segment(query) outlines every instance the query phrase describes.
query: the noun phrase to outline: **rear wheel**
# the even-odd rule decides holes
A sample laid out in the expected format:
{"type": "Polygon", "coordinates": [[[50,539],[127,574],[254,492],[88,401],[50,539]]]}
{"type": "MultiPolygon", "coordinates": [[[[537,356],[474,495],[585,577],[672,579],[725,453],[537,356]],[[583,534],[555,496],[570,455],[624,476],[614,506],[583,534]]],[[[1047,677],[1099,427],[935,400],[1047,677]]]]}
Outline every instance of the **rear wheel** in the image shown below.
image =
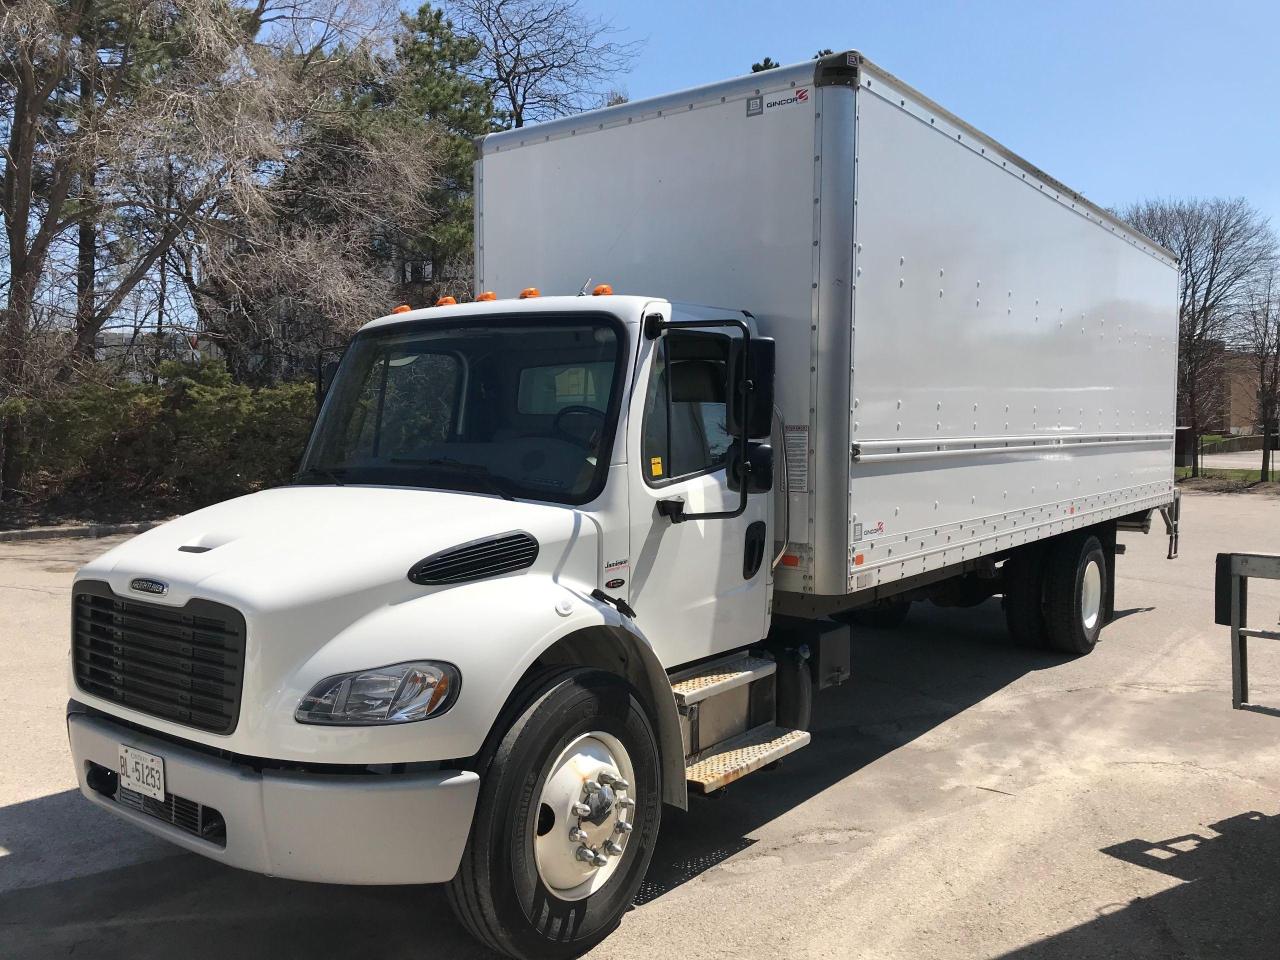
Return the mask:
{"type": "Polygon", "coordinates": [[[661,783],[657,741],[651,724],[633,688],[622,679],[602,671],[584,668],[562,673],[525,692],[525,705],[490,752],[469,841],[457,874],[449,885],[449,900],[460,921],[483,943],[514,958],[574,958],[597,944],[615,928],[633,900],[651,857],[661,812],[661,783]]]}
{"type": "Polygon", "coordinates": [[[1046,566],[1044,613],[1047,639],[1050,647],[1066,653],[1087,654],[1094,648],[1106,619],[1107,604],[1107,556],[1096,535],[1061,537],[1050,551],[1046,566]]]}
{"type": "Polygon", "coordinates": [[[1021,548],[1006,561],[1003,568],[1003,608],[1009,634],[1016,644],[1031,648],[1041,648],[1047,645],[1047,634],[1042,606],[1043,588],[1043,550],[1032,546],[1021,548]]]}

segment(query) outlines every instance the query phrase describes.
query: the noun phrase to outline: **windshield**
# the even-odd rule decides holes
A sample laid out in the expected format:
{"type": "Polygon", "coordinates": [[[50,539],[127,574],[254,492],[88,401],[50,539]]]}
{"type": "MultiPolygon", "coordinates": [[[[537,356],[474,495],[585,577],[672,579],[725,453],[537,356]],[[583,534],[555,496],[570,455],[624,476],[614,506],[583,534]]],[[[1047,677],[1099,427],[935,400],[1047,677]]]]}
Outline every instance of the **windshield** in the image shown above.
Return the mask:
{"type": "Polygon", "coordinates": [[[378,329],[359,335],[346,353],[315,429],[296,482],[374,484],[455,489],[569,503],[587,503],[604,485],[619,400],[620,328],[605,318],[538,318],[536,322],[488,317],[378,329]]]}

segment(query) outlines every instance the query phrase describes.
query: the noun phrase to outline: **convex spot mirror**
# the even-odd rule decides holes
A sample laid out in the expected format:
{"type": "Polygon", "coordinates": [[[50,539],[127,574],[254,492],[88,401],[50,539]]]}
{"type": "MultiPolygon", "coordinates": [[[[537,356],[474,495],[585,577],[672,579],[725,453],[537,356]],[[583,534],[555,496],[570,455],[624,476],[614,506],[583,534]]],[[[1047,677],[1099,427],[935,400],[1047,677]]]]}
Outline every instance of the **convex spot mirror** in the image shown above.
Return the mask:
{"type": "Polygon", "coordinates": [[[727,424],[730,435],[739,436],[745,418],[748,436],[754,439],[770,437],[772,431],[774,400],[775,360],[775,343],[774,339],[753,336],[750,341],[749,358],[744,369],[743,342],[735,340],[733,345],[727,402],[727,424]],[[739,388],[745,376],[752,388],[744,398],[739,388]]]}
{"type": "MultiPolygon", "coordinates": [[[[767,442],[753,442],[748,443],[747,463],[750,469],[747,492],[751,494],[766,493],[772,490],[775,465],[772,446],[767,442]]],[[[736,442],[728,452],[726,477],[729,490],[737,491],[741,489],[742,479],[742,461],[736,442]]]]}

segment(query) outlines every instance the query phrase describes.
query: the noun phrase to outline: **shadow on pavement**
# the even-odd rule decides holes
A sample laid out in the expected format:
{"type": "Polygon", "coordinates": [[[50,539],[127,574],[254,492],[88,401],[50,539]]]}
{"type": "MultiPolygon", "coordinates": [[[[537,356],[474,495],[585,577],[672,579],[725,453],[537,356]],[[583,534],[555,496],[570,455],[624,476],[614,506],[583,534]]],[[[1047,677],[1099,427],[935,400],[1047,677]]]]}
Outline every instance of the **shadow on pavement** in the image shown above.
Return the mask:
{"type": "MultiPolygon", "coordinates": [[[[973,607],[940,609],[926,603],[915,603],[905,625],[890,631],[855,626],[853,633],[853,677],[847,684],[822,691],[815,699],[811,745],[782,761],[786,772],[761,772],[710,797],[691,797],[689,812],[666,808],[655,856],[637,901],[647,903],[752,844],[745,836],[887,754],[921,736],[1028,673],[1052,667],[1071,659],[1065,655],[1016,647],[1009,638],[998,599],[973,607]]],[[[834,830],[855,824],[831,823],[834,830]]]]}
{"type": "Polygon", "coordinates": [[[1250,811],[1210,825],[1214,837],[1196,833],[1155,841],[1134,838],[1101,851],[1135,866],[1160,872],[1183,882],[1154,896],[1114,905],[1100,912],[1096,919],[1004,955],[1003,960],[1061,960],[1098,957],[1155,958],[1170,960],[1177,958],[1229,958],[1233,960],[1275,960],[1280,954],[1280,816],[1250,811]]]}
{"type": "MultiPolygon", "coordinates": [[[[75,952],[76,958],[244,958],[363,955],[467,958],[487,956],[452,918],[441,887],[342,887],[277,880],[223,867],[193,855],[182,854],[0,894],[0,931],[6,960],[75,952]]],[[[688,813],[667,808],[652,866],[636,900],[639,905],[653,900],[752,845],[751,832],[972,706],[1025,674],[1063,663],[1063,655],[1014,648],[1007,637],[998,600],[967,610],[940,610],[918,603],[906,625],[894,631],[855,630],[853,680],[816,697],[812,745],[785,760],[785,774],[764,772],[732,786],[721,799],[693,798],[688,813]]],[[[51,812],[80,802],[70,791],[0,810],[0,848],[15,835],[30,841],[63,817],[48,817],[51,812]]],[[[88,835],[77,845],[78,855],[91,861],[105,843],[151,842],[138,831],[113,828],[101,842],[88,835]]],[[[101,824],[105,815],[86,806],[80,825],[101,824]]]]}
{"type": "Polygon", "coordinates": [[[1114,611],[1110,622],[1114,622],[1128,616],[1152,612],[1156,609],[1150,605],[1144,607],[1140,607],[1116,610],[1114,611]]]}
{"type": "Polygon", "coordinates": [[[338,887],[278,880],[224,867],[193,854],[182,855],[10,893],[0,897],[0,954],[8,960],[70,955],[80,958],[182,958],[186,960],[278,960],[290,957],[490,957],[454,922],[441,887],[338,887]]]}

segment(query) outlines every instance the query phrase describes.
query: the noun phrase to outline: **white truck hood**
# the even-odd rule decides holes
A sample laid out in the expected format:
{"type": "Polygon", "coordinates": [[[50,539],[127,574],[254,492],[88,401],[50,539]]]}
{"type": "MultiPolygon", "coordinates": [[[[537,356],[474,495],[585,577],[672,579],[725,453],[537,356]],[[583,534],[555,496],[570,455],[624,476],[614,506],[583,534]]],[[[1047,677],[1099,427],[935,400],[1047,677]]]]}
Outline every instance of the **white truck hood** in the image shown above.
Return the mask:
{"type": "Polygon", "coordinates": [[[507,690],[550,635],[604,622],[613,612],[587,599],[599,576],[600,531],[590,514],[571,508],[457,492],[352,485],[277,488],[211,506],[144,533],[94,560],[79,572],[76,582],[105,581],[117,596],[181,607],[193,596],[226,604],[243,613],[248,631],[238,726],[229,735],[210,733],[115,703],[82,689],[69,677],[73,699],[147,728],[245,755],[291,761],[370,764],[466,757],[476,751],[507,690]],[[425,723],[370,727],[333,727],[297,723],[293,715],[300,698],[322,677],[421,658],[447,660],[462,670],[463,692],[452,710],[425,723]],[[520,530],[540,542],[535,564],[517,573],[449,586],[422,586],[408,580],[410,567],[436,552],[485,537],[520,530]],[[166,591],[158,595],[133,588],[135,577],[159,581],[166,591]]]}
{"type": "Polygon", "coordinates": [[[272,489],[210,506],[155,528],[111,550],[82,569],[78,578],[106,580],[118,594],[181,607],[194,595],[236,606],[247,616],[301,606],[318,598],[353,597],[369,591],[391,589],[387,601],[424,592],[405,578],[411,565],[437,551],[495,534],[523,530],[534,536],[543,548],[538,565],[555,560],[545,554],[565,544],[576,526],[574,509],[461,492],[366,486],[295,486],[272,489]],[[159,581],[168,588],[159,596],[130,588],[135,577],[159,581]]]}

